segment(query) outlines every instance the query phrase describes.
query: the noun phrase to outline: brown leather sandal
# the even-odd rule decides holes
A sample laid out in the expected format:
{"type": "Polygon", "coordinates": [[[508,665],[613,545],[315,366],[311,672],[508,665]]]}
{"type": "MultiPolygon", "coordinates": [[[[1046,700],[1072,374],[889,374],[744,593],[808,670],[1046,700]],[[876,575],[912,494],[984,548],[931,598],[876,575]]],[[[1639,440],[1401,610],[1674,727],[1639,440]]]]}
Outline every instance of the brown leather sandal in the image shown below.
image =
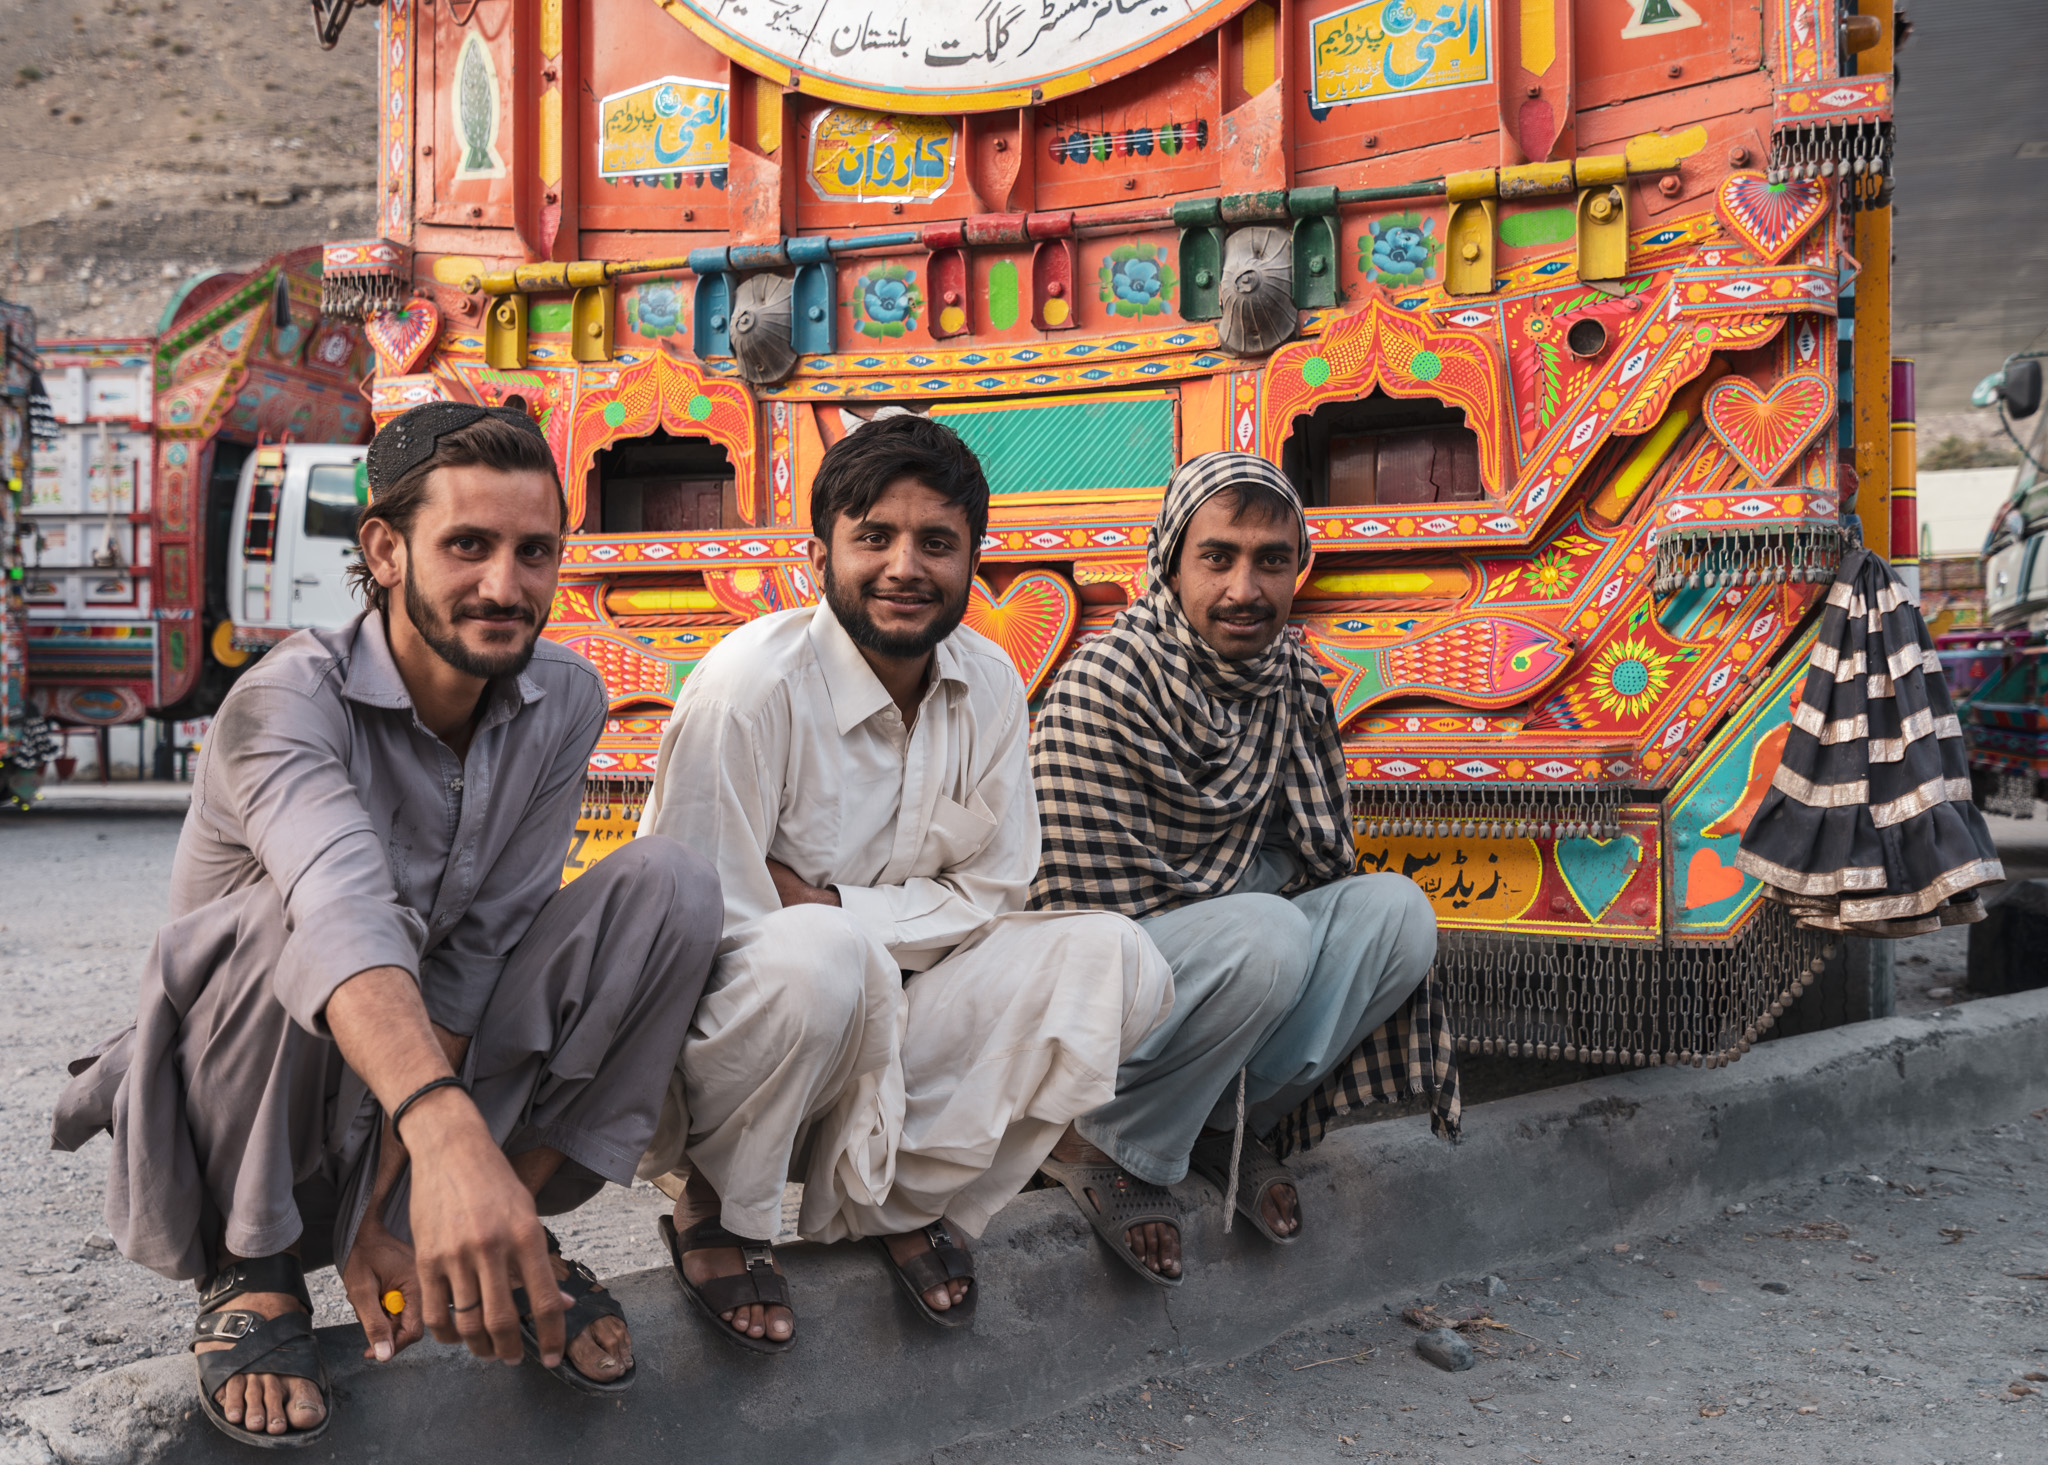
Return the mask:
{"type": "Polygon", "coordinates": [[[948,1328],[964,1327],[972,1323],[978,1295],[971,1255],[954,1241],[943,1219],[921,1228],[932,1250],[914,1255],[907,1261],[898,1263],[882,1237],[875,1238],[896,1277],[919,1311],[934,1324],[948,1328]],[[970,1283],[966,1299],[942,1311],[930,1307],[923,1294],[951,1281],[962,1279],[970,1283]]]}
{"type": "Polygon", "coordinates": [[[773,1267],[773,1249],[770,1243],[738,1236],[726,1230],[715,1216],[678,1235],[671,1216],[664,1214],[658,1218],[658,1230],[671,1256],[674,1272],[687,1296],[722,1335],[741,1348],[761,1353],[776,1354],[788,1351],[796,1341],[794,1309],[790,1302],[787,1280],[773,1267]],[[754,1338],[736,1329],[720,1314],[756,1303],[787,1308],[792,1316],[792,1336],[786,1339],[754,1338]],[[689,1251],[727,1247],[739,1250],[746,1269],[742,1274],[711,1279],[700,1285],[692,1282],[685,1273],[682,1256],[689,1251]]]}

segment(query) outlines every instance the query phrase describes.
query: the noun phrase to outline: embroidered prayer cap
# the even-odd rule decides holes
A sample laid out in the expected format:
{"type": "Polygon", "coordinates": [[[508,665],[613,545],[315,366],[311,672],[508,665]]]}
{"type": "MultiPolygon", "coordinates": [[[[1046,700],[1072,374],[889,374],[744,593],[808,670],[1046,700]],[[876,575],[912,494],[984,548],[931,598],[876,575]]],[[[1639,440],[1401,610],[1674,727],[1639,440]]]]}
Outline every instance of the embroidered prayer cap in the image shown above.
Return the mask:
{"type": "Polygon", "coordinates": [[[545,445],[547,439],[537,423],[525,411],[509,406],[488,407],[456,402],[430,402],[410,408],[377,432],[366,454],[368,488],[373,502],[434,455],[443,436],[465,429],[488,417],[514,425],[529,432],[545,445]]]}
{"type": "Polygon", "coordinates": [[[1276,465],[1256,455],[1231,451],[1217,451],[1197,455],[1180,465],[1170,480],[1148,548],[1148,576],[1153,586],[1164,586],[1167,576],[1175,571],[1186,531],[1198,509],[1216,494],[1245,484],[1269,489],[1294,511],[1304,566],[1311,552],[1308,530],[1299,495],[1292,482],[1276,465]]]}

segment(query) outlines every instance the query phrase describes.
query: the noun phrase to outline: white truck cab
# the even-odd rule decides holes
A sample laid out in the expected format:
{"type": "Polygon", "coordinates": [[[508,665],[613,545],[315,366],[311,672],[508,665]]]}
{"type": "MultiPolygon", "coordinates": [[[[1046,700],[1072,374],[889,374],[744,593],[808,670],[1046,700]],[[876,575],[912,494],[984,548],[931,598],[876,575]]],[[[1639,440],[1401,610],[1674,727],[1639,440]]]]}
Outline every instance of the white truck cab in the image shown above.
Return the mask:
{"type": "Polygon", "coordinates": [[[359,554],[355,538],[357,515],[365,496],[364,446],[290,443],[257,447],[244,466],[236,495],[230,540],[227,589],[230,620],[215,630],[216,652],[248,653],[263,650],[301,628],[343,626],[360,607],[347,586],[346,571],[359,554]]]}

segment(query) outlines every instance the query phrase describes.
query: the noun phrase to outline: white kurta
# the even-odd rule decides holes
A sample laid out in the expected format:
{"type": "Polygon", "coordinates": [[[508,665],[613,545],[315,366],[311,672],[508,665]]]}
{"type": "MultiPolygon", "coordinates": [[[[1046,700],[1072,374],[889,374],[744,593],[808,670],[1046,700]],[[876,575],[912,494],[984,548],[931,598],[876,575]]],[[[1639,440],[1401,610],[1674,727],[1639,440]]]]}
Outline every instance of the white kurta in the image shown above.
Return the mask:
{"type": "Polygon", "coordinates": [[[934,672],[910,727],[834,615],[823,606],[768,615],[728,637],[692,671],[665,734],[642,831],[667,835],[711,858],[723,881],[726,915],[719,965],[689,1034],[643,1176],[696,1168],[720,1191],[728,1229],[764,1240],[776,1234],[784,1178],[807,1182],[799,1231],[815,1240],[909,1231],[945,1214],[972,1235],[1028,1179],[1067,1123],[1112,1098],[1117,1067],[1172,1006],[1170,970],[1137,925],[1111,913],[1025,913],[1022,908],[1040,856],[1037,817],[1028,775],[1026,693],[1002,649],[963,626],[937,648],[934,672]],[[782,909],[766,866],[773,858],[842,902],[782,909]]]}

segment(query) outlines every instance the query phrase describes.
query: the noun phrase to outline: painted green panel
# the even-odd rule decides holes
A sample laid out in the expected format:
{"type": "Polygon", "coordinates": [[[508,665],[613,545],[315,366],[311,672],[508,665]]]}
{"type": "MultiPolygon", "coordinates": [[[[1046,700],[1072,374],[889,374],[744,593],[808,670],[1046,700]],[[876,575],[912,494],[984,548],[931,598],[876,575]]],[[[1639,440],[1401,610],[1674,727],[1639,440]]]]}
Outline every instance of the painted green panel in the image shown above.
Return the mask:
{"type": "Polygon", "coordinates": [[[1571,207],[1555,207],[1522,211],[1504,216],[1499,223],[1500,237],[1504,243],[1518,247],[1564,242],[1573,238],[1576,222],[1576,210],[1571,207]]]}
{"type": "Polygon", "coordinates": [[[1007,260],[998,260],[990,266],[988,281],[989,324],[995,330],[1007,330],[1016,324],[1020,313],[1019,279],[1016,264],[1007,260]]]}
{"type": "Polygon", "coordinates": [[[979,458],[994,495],[1052,491],[1086,491],[1164,488],[1174,469],[1173,401],[1157,398],[1025,406],[1004,410],[952,413],[938,407],[932,415],[957,432],[979,458]]]}

